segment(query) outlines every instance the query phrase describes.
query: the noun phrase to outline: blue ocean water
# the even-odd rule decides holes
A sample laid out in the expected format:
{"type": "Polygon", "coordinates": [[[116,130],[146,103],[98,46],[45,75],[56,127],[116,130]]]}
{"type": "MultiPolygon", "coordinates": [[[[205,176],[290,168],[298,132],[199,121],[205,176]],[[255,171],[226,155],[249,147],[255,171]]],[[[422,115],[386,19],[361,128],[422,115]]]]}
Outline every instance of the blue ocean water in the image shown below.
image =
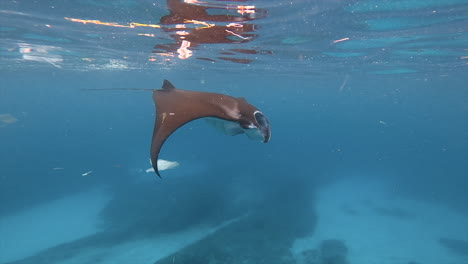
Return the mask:
{"type": "Polygon", "coordinates": [[[138,264],[193,263],[402,264],[468,264],[468,90],[467,85],[468,1],[374,0],[217,1],[179,0],[157,1],[1,1],[0,13],[0,263],[134,263],[138,264]],[[159,158],[179,163],[177,167],[161,171],[162,180],[150,171],[149,151],[155,118],[155,108],[151,92],[128,90],[86,90],[122,88],[159,89],[166,78],[179,89],[221,93],[245,98],[271,120],[272,139],[266,144],[248,139],[245,135],[225,136],[200,119],[178,129],[164,145],[159,158]]]}

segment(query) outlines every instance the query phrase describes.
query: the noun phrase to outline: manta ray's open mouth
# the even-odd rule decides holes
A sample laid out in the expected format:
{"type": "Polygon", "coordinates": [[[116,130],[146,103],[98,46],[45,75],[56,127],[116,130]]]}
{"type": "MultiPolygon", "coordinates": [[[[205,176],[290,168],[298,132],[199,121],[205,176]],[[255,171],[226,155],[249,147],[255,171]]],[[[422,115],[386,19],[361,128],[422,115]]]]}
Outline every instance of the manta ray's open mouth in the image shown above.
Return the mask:
{"type": "Polygon", "coordinates": [[[260,130],[262,134],[264,139],[263,142],[265,142],[265,143],[269,141],[271,136],[270,123],[268,119],[262,112],[258,111],[257,110],[254,114],[254,116],[259,126],[259,130],[260,130]]]}

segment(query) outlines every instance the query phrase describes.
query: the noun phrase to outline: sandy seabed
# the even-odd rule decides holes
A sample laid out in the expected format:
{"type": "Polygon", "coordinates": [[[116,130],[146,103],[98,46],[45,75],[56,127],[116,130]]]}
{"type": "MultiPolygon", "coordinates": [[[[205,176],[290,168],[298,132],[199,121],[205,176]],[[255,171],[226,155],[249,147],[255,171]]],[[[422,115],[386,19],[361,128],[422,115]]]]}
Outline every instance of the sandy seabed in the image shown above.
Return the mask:
{"type": "Polygon", "coordinates": [[[458,212],[442,204],[432,203],[404,198],[395,194],[392,188],[392,184],[361,178],[350,178],[330,184],[318,191],[318,203],[316,208],[318,215],[318,223],[313,236],[297,240],[292,248],[293,254],[299,254],[305,250],[318,247],[321,241],[328,239],[335,239],[342,240],[348,248],[347,258],[351,264],[406,264],[410,263],[433,264],[461,264],[468,263],[468,256],[452,252],[440,243],[440,238],[451,238],[465,241],[468,237],[468,216],[458,212]]]}

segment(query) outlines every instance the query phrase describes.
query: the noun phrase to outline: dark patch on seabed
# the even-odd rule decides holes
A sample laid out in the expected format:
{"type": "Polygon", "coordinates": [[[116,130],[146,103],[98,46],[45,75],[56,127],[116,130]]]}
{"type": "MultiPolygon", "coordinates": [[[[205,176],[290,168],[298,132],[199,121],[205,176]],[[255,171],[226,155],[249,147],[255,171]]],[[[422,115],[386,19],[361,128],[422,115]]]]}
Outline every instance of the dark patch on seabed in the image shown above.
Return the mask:
{"type": "MultiPolygon", "coordinates": [[[[440,244],[449,250],[453,253],[464,256],[468,257],[468,245],[468,241],[466,240],[455,239],[447,238],[440,238],[439,241],[440,244]]],[[[467,257],[467,262],[468,260],[468,258],[467,257]]]]}
{"type": "Polygon", "coordinates": [[[279,264],[296,263],[290,251],[292,244],[296,238],[304,236],[310,233],[315,225],[316,219],[311,206],[311,199],[300,182],[290,182],[282,188],[270,193],[265,202],[244,218],[235,223],[224,228],[200,241],[185,248],[154,264],[190,264],[221,263],[227,264],[242,263],[258,263],[279,264]]]}
{"type": "Polygon", "coordinates": [[[106,231],[69,243],[63,244],[18,261],[11,262],[8,264],[57,264],[77,258],[84,254],[88,256],[82,263],[106,263],[107,250],[133,240],[153,238],[165,233],[170,233],[188,229],[198,225],[217,226],[231,219],[238,219],[197,242],[184,248],[162,260],[154,262],[160,264],[169,263],[173,264],[220,263],[226,264],[235,263],[256,263],[281,264],[296,263],[290,251],[294,240],[311,234],[316,224],[316,216],[314,210],[313,183],[310,178],[300,177],[284,177],[287,173],[275,175],[262,173],[264,169],[252,170],[241,175],[233,175],[225,171],[212,172],[208,175],[192,175],[192,177],[168,180],[161,184],[141,184],[127,185],[121,190],[116,190],[115,198],[102,213],[106,231]]]}
{"type": "Polygon", "coordinates": [[[303,252],[301,254],[298,258],[298,263],[303,264],[348,264],[347,256],[348,252],[348,247],[346,246],[344,241],[336,239],[326,239],[328,240],[323,240],[317,248],[310,249],[303,252]]]}

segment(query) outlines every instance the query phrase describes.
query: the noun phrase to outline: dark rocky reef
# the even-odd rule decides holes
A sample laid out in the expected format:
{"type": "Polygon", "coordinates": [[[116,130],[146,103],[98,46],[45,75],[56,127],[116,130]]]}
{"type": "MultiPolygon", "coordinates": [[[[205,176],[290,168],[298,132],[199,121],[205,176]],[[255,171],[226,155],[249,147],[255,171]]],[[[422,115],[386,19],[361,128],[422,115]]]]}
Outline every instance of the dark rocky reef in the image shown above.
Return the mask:
{"type": "Polygon", "coordinates": [[[308,191],[309,185],[301,180],[289,179],[287,184],[275,184],[276,188],[268,191],[263,190],[264,200],[256,204],[255,208],[240,220],[181,250],[155,263],[156,264],[233,264],[240,263],[293,264],[295,261],[290,251],[292,244],[296,238],[310,234],[315,226],[316,218],[313,208],[313,201],[312,192],[308,191]]]}
{"type": "Polygon", "coordinates": [[[466,240],[455,239],[449,238],[441,238],[440,237],[439,242],[441,245],[457,255],[466,256],[468,257],[468,241],[466,240]]]}
{"type": "Polygon", "coordinates": [[[302,264],[347,264],[349,263],[347,259],[348,249],[345,244],[342,240],[332,239],[328,239],[321,242],[318,248],[304,251],[298,262],[302,264]]]}

